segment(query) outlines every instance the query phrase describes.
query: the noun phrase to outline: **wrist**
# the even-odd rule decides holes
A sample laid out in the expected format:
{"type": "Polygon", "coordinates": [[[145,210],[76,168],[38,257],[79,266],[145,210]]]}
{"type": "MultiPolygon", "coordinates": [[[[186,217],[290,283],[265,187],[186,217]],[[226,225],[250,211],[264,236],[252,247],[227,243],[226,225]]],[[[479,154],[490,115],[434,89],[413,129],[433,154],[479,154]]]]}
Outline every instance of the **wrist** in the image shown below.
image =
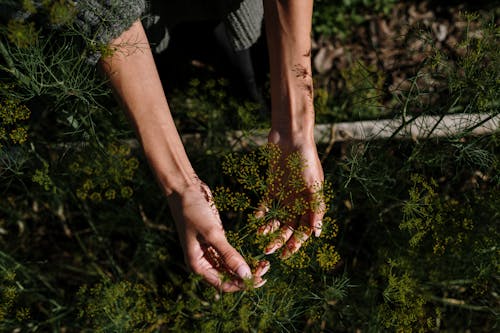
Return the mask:
{"type": "Polygon", "coordinates": [[[178,196],[182,195],[185,191],[194,186],[198,186],[200,181],[194,171],[190,172],[186,172],[181,174],[175,174],[168,176],[158,176],[159,182],[166,196],[169,197],[174,196],[172,195],[178,196]]]}
{"type": "Polygon", "coordinates": [[[273,131],[278,132],[282,136],[293,138],[296,137],[308,137],[313,135],[315,118],[313,98],[313,91],[312,78],[309,74],[297,77],[292,69],[287,71],[283,70],[271,77],[271,104],[272,109],[271,126],[273,131]]]}
{"type": "Polygon", "coordinates": [[[286,151],[293,151],[305,146],[315,145],[314,134],[314,130],[308,131],[301,131],[291,132],[286,130],[284,131],[279,129],[271,128],[268,137],[268,142],[279,146],[286,151]]]}
{"type": "Polygon", "coordinates": [[[195,183],[198,178],[188,158],[181,141],[176,132],[170,131],[162,131],[151,137],[148,135],[141,136],[143,146],[146,157],[162,190],[168,196],[174,193],[180,193],[185,188],[195,183]]]}

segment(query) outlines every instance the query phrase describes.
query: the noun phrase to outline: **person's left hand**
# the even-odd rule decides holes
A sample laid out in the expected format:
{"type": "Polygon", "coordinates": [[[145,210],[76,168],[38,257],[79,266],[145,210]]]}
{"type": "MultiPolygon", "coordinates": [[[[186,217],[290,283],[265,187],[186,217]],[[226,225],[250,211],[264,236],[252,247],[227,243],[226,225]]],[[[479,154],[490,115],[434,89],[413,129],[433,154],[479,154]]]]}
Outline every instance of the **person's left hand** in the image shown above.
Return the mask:
{"type": "MultiPolygon", "coordinates": [[[[280,183],[274,185],[275,189],[270,192],[286,191],[285,192],[291,193],[280,205],[285,205],[293,203],[297,199],[303,199],[307,205],[301,214],[294,214],[285,221],[280,221],[276,219],[272,219],[261,227],[258,231],[262,235],[277,232],[276,236],[264,249],[265,254],[271,254],[284,246],[280,256],[283,259],[287,259],[299,249],[310,236],[313,232],[317,238],[320,236],[323,218],[326,208],[325,199],[323,194],[324,174],[318,155],[314,140],[284,140],[279,138],[279,136],[274,136],[271,131],[269,138],[269,143],[277,145],[281,151],[280,159],[275,166],[285,172],[280,183]],[[289,177],[290,170],[286,165],[286,159],[290,154],[298,151],[303,160],[304,166],[300,173],[305,186],[301,192],[297,193],[291,189],[278,187],[289,186],[286,181],[289,177]]],[[[255,212],[255,216],[259,218],[266,218],[266,215],[269,211],[269,207],[262,206],[255,212]]],[[[269,198],[271,201],[278,198],[269,198]]]]}

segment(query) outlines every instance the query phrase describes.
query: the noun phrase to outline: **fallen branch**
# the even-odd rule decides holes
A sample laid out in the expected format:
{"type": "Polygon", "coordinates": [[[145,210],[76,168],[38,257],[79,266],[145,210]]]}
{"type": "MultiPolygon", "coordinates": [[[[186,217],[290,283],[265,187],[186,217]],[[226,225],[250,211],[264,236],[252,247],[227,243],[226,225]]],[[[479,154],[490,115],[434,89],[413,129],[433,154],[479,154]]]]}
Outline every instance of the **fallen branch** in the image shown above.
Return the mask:
{"type": "MultiPolygon", "coordinates": [[[[423,116],[405,119],[399,118],[394,119],[372,120],[352,122],[343,122],[332,124],[316,124],[315,129],[315,139],[318,144],[327,144],[331,146],[336,142],[382,140],[387,139],[410,139],[415,140],[442,137],[461,137],[467,135],[479,136],[494,133],[500,129],[500,114],[491,115],[487,114],[451,114],[443,116],[423,116]]],[[[260,130],[244,131],[239,130],[226,132],[227,146],[238,149],[263,145],[267,142],[268,129],[258,129],[260,130]]],[[[206,143],[205,136],[200,133],[182,134],[182,140],[185,146],[190,148],[194,147],[203,148],[206,143]]],[[[82,149],[86,145],[81,143],[63,143],[56,146],[60,149],[82,149]]],[[[140,148],[137,139],[129,139],[122,142],[134,149],[140,148]]]]}
{"type": "MultiPolygon", "coordinates": [[[[333,142],[356,141],[364,141],[393,138],[396,139],[410,139],[414,140],[441,137],[447,137],[460,136],[464,134],[471,135],[481,135],[490,134],[496,131],[500,128],[500,114],[495,115],[483,114],[453,114],[442,116],[422,116],[414,118],[412,121],[400,118],[394,119],[374,120],[353,122],[345,122],[333,124],[317,124],[315,127],[315,136],[317,143],[330,144],[333,142]]],[[[245,147],[251,145],[261,145],[267,143],[267,130],[263,130],[251,132],[233,131],[227,133],[228,140],[230,145],[245,147]]]]}

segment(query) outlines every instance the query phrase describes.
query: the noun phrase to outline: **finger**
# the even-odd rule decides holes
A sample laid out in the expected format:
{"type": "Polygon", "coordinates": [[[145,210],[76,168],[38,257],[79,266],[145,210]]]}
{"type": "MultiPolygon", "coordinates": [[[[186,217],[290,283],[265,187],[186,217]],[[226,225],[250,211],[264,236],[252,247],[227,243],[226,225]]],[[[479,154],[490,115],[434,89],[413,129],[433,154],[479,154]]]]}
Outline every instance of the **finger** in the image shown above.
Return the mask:
{"type": "Polygon", "coordinates": [[[257,280],[257,278],[254,284],[254,288],[259,288],[263,286],[267,281],[266,279],[261,279],[257,280]]]}
{"type": "Polygon", "coordinates": [[[266,254],[271,254],[273,253],[284,245],[287,241],[293,234],[293,229],[290,225],[285,225],[281,227],[281,229],[279,235],[272,241],[268,245],[265,249],[264,252],[266,254]]]}
{"type": "Polygon", "coordinates": [[[211,244],[216,250],[220,256],[225,269],[227,269],[231,273],[242,279],[248,279],[252,277],[250,268],[244,259],[228,242],[224,236],[216,238],[218,239],[211,240],[211,244]]]}
{"type": "Polygon", "coordinates": [[[322,230],[323,222],[323,218],[325,214],[325,210],[318,212],[314,212],[310,214],[309,223],[309,224],[314,232],[315,237],[320,237],[322,230]]]}
{"type": "Polygon", "coordinates": [[[303,227],[295,230],[290,238],[287,242],[280,256],[281,259],[286,259],[290,258],[293,254],[297,252],[301,246],[305,243],[312,233],[312,229],[302,224],[303,227]]]}
{"type": "Polygon", "coordinates": [[[264,217],[265,215],[269,210],[265,205],[261,204],[256,210],[255,209],[254,216],[259,219],[264,217]]]}
{"type": "Polygon", "coordinates": [[[199,259],[194,263],[190,265],[191,270],[196,274],[201,276],[205,281],[220,291],[222,285],[222,281],[220,278],[220,272],[215,269],[212,264],[203,257],[199,259]]]}
{"type": "MultiPolygon", "coordinates": [[[[269,270],[270,266],[270,261],[260,261],[257,266],[254,270],[253,274],[254,278],[253,283],[253,288],[258,288],[263,286],[267,281],[261,277],[269,270]]],[[[232,292],[242,290],[248,287],[248,285],[246,285],[241,281],[229,281],[222,284],[220,289],[225,292],[232,292]]]]}
{"type": "Polygon", "coordinates": [[[240,281],[227,281],[223,282],[221,278],[222,274],[221,273],[225,271],[224,266],[220,259],[220,257],[215,249],[211,246],[204,243],[194,243],[191,248],[193,251],[189,251],[188,262],[187,262],[192,271],[196,274],[201,276],[205,281],[221,292],[233,292],[245,289],[244,288],[244,284],[240,281]]]}
{"type": "Polygon", "coordinates": [[[245,286],[243,282],[233,281],[226,281],[228,282],[224,282],[220,285],[219,290],[226,293],[240,291],[245,289],[245,286]]]}
{"type": "MultiPolygon", "coordinates": [[[[244,289],[244,284],[240,281],[222,281],[221,276],[221,271],[223,271],[218,263],[214,263],[213,260],[210,260],[211,256],[204,255],[196,261],[194,265],[190,265],[193,272],[203,277],[203,279],[218,290],[222,292],[235,292],[244,289]]],[[[208,249],[212,247],[207,247],[208,249]]]]}
{"type": "Polygon", "coordinates": [[[309,222],[308,224],[312,229],[314,233],[315,237],[319,237],[321,235],[322,227],[322,221],[324,216],[326,212],[326,206],[325,199],[322,193],[316,192],[311,194],[310,203],[311,201],[311,212],[307,215],[309,215],[309,222]]]}
{"type": "Polygon", "coordinates": [[[218,289],[220,289],[222,282],[220,278],[220,272],[216,268],[217,265],[215,264],[214,260],[210,254],[210,247],[205,244],[201,244],[197,242],[188,242],[188,247],[189,251],[185,251],[185,257],[186,263],[189,267],[192,272],[200,276],[208,283],[218,289]]]}
{"type": "Polygon", "coordinates": [[[266,274],[270,267],[270,262],[266,260],[262,261],[260,261],[257,265],[257,266],[254,270],[254,271],[253,275],[256,277],[261,277],[265,274],[266,274]]]}
{"type": "Polygon", "coordinates": [[[279,220],[273,219],[267,223],[258,228],[258,234],[262,235],[266,235],[270,233],[274,233],[279,228],[280,224],[279,220]]]}

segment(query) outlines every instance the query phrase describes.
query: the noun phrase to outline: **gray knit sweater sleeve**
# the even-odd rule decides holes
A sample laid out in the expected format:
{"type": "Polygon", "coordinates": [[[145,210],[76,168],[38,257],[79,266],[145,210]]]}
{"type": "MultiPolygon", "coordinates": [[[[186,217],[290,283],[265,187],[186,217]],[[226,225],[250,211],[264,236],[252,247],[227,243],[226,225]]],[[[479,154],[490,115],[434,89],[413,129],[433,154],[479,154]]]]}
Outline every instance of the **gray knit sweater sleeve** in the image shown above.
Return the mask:
{"type": "Polygon", "coordinates": [[[146,0],[79,0],[76,2],[77,10],[77,16],[75,20],[75,24],[86,37],[94,50],[88,59],[92,63],[96,63],[100,57],[99,47],[107,44],[113,39],[117,37],[131,26],[133,22],[140,18],[144,12],[146,7],[146,0]]]}
{"type": "Polygon", "coordinates": [[[153,46],[153,50],[157,53],[164,51],[168,46],[170,38],[169,31],[179,23],[208,20],[219,20],[223,21],[227,29],[230,42],[234,49],[239,50],[249,48],[259,37],[261,33],[263,14],[263,0],[149,0],[149,7],[148,16],[142,21],[147,30],[149,40],[153,46]]]}
{"type": "Polygon", "coordinates": [[[261,34],[262,21],[264,13],[263,4],[263,0],[243,0],[237,10],[232,12],[226,17],[225,21],[233,47],[237,50],[240,50],[248,48],[253,44],[254,44],[261,34]]]}

